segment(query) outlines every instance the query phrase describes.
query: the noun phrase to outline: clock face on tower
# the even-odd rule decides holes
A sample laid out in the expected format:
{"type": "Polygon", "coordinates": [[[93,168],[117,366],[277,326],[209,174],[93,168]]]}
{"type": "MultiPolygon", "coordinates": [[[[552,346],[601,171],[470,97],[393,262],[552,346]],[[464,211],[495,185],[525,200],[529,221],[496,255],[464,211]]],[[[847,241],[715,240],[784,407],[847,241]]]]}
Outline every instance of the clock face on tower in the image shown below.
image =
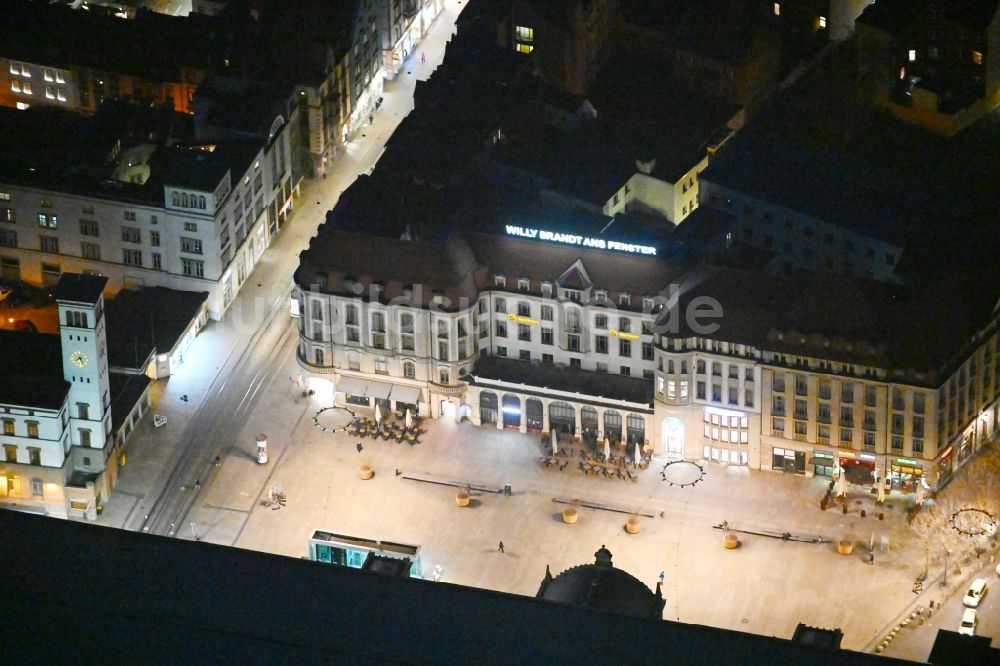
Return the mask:
{"type": "Polygon", "coordinates": [[[70,358],[71,362],[81,368],[85,367],[88,362],[88,358],[86,354],[82,351],[75,351],[70,354],[70,358]]]}

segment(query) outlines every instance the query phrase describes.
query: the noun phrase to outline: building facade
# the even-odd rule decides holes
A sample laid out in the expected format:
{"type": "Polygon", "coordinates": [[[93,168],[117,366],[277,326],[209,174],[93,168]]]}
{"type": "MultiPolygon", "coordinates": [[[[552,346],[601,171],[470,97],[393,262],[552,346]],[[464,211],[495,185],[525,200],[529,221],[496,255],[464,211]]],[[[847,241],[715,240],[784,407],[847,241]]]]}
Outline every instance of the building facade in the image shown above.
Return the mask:
{"type": "Polygon", "coordinates": [[[326,251],[316,245],[306,252],[296,276],[300,339],[298,361],[318,385],[334,394],[338,403],[387,409],[410,405],[426,415],[525,432],[557,430],[575,436],[649,445],[659,454],[811,476],[829,476],[842,466],[860,483],[889,477],[899,489],[912,490],[918,480],[936,488],[996,431],[1000,381],[995,317],[970,356],[941,386],[933,373],[898,372],[878,345],[793,331],[761,328],[731,300],[718,301],[725,325],[720,334],[693,330],[691,322],[721,292],[720,280],[748,282],[750,275],[723,270],[708,278],[651,256],[636,256],[627,246],[621,250],[586,250],[524,240],[469,234],[438,247],[379,238],[379,251],[408,267],[406,276],[361,247],[364,237],[335,232],[326,251]]]}
{"type": "Polygon", "coordinates": [[[287,218],[298,186],[291,176],[291,150],[287,119],[278,115],[264,143],[254,139],[186,146],[138,145],[115,153],[116,168],[110,178],[85,181],[61,177],[57,171],[19,170],[14,166],[0,170],[0,268],[7,279],[46,285],[55,284],[63,272],[89,272],[108,276],[110,294],[122,288],[149,286],[207,292],[210,318],[219,320],[287,218]]]}
{"type": "MultiPolygon", "coordinates": [[[[95,518],[103,499],[108,497],[115,482],[127,433],[116,438],[111,416],[112,380],[109,370],[103,293],[107,278],[67,273],[58,283],[53,292],[58,304],[60,335],[3,332],[4,347],[7,352],[27,356],[13,369],[28,388],[15,397],[9,388],[0,408],[4,462],[0,464],[1,502],[10,507],[66,518],[95,518]]],[[[148,403],[148,391],[141,391],[120,406],[128,413],[129,430],[148,403]]]]}

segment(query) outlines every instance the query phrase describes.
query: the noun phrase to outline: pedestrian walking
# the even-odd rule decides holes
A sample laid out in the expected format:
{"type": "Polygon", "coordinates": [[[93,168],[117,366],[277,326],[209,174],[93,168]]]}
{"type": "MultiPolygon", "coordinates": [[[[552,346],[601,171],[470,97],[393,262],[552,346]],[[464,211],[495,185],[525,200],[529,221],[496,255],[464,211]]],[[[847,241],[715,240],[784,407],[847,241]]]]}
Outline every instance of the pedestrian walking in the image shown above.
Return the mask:
{"type": "Polygon", "coordinates": [[[356,445],[357,452],[360,454],[362,452],[363,448],[363,446],[361,442],[359,440],[356,445]]]}
{"type": "Polygon", "coordinates": [[[200,480],[196,479],[195,483],[194,481],[194,486],[196,490],[200,490],[201,489],[201,485],[200,480]]]}
{"type": "Polygon", "coordinates": [[[665,572],[663,571],[662,570],[659,574],[659,582],[662,584],[664,582],[665,578],[665,572]]]}
{"type": "Polygon", "coordinates": [[[373,120],[374,120],[373,114],[370,114],[369,116],[369,120],[370,124],[373,124],[373,120]]]}
{"type": "Polygon", "coordinates": [[[426,61],[426,54],[423,52],[421,52],[421,62],[423,65],[426,61]]]}
{"type": "Polygon", "coordinates": [[[505,552],[504,547],[502,540],[500,542],[499,540],[498,551],[498,552],[503,553],[505,552]]]}

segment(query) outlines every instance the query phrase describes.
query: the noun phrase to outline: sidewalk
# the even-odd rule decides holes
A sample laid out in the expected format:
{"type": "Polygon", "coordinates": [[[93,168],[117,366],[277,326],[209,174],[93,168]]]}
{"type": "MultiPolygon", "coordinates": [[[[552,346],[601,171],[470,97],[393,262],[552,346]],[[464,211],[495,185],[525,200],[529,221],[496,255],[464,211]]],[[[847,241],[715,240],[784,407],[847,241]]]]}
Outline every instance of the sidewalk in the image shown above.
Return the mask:
{"type": "MultiPolygon", "coordinates": [[[[442,59],[457,17],[465,5],[449,0],[419,49],[427,54],[427,63],[419,63],[419,50],[409,60],[395,81],[387,82],[383,103],[366,135],[348,143],[328,178],[303,181],[300,196],[295,202],[290,220],[260,259],[222,322],[210,322],[184,356],[184,362],[169,379],[156,382],[152,386],[153,413],[167,417],[165,426],[155,428],[151,414],[141,421],[130,439],[126,465],[122,471],[120,479],[97,522],[109,526],[135,528],[163,490],[171,472],[181,459],[185,431],[194,415],[214,397],[207,391],[214,382],[225,386],[228,360],[239,356],[251,343],[267,311],[274,307],[287,307],[293,272],[298,264],[298,257],[341,194],[360,174],[371,170],[383,150],[384,143],[412,108],[415,80],[429,77],[442,59]]],[[[297,374],[298,367],[289,368],[290,374],[297,374]]]]}

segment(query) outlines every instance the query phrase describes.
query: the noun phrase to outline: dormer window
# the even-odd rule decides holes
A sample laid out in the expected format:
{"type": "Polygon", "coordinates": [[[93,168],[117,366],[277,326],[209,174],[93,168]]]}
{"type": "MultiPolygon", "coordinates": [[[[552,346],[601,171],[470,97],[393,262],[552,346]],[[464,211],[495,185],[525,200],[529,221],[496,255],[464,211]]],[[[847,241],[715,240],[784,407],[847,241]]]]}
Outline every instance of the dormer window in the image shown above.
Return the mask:
{"type": "Polygon", "coordinates": [[[530,280],[526,278],[520,278],[518,281],[518,287],[519,291],[524,292],[528,292],[530,289],[530,280]]]}
{"type": "Polygon", "coordinates": [[[630,295],[627,293],[621,293],[619,296],[619,305],[624,306],[630,306],[630,295]]]}
{"type": "Polygon", "coordinates": [[[607,303],[607,291],[603,290],[597,290],[595,293],[595,302],[603,304],[607,303]]]}
{"type": "Polygon", "coordinates": [[[541,285],[541,290],[542,296],[547,298],[551,298],[552,294],[552,284],[549,282],[543,282],[541,285]]]}
{"type": "Polygon", "coordinates": [[[494,277],[495,282],[495,286],[506,288],[506,277],[500,274],[496,274],[494,277]]]}
{"type": "Polygon", "coordinates": [[[654,312],[654,299],[651,297],[643,297],[643,310],[646,312],[654,312]]]}
{"type": "Polygon", "coordinates": [[[581,302],[581,294],[579,291],[575,290],[564,289],[563,292],[564,297],[575,302],[581,302]]]}

